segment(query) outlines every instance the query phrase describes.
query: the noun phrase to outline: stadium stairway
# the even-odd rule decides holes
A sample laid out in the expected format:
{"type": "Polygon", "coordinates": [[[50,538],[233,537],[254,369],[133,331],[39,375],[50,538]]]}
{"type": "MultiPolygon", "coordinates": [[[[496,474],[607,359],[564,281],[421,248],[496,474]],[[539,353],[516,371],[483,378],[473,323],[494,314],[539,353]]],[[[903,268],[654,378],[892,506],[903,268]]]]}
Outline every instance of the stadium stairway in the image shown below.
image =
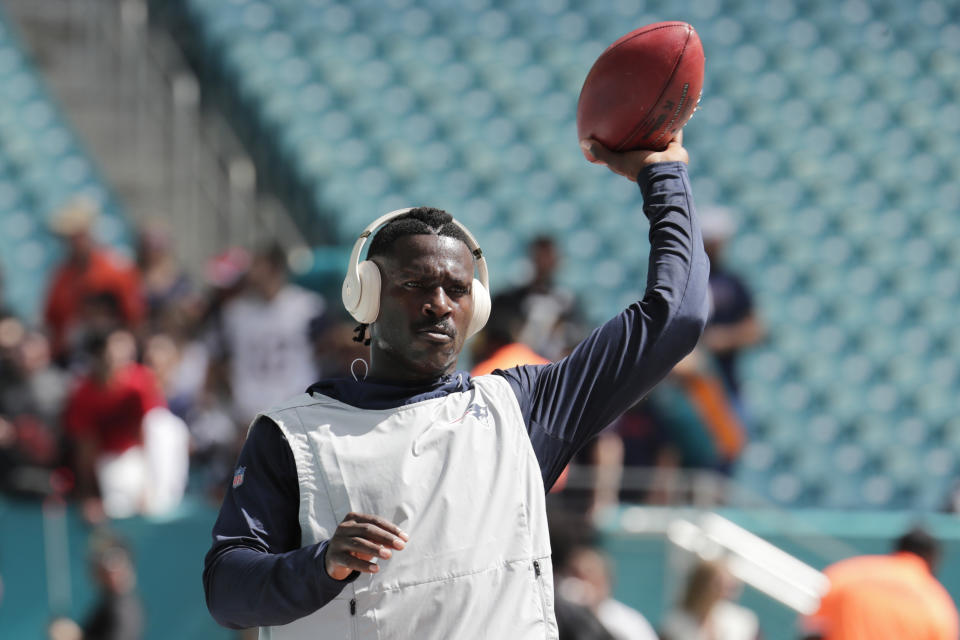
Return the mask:
{"type": "Polygon", "coordinates": [[[146,3],[135,0],[11,0],[5,3],[52,91],[100,165],[134,225],[157,221],[176,231],[178,255],[192,274],[200,277],[205,259],[230,245],[252,245],[266,237],[277,237],[289,245],[302,242],[279,202],[258,193],[256,170],[226,124],[216,113],[203,109],[201,88],[166,32],[148,28],[146,3]]]}
{"type": "Polygon", "coordinates": [[[50,271],[59,259],[61,248],[49,230],[48,223],[59,208],[75,197],[82,196],[99,203],[104,213],[98,224],[98,232],[102,239],[119,247],[129,247],[131,235],[120,205],[106,184],[98,168],[78,139],[55,101],[51,99],[46,86],[25,49],[15,25],[5,11],[0,10],[0,267],[4,272],[4,300],[17,313],[30,320],[37,317],[50,271]]]}

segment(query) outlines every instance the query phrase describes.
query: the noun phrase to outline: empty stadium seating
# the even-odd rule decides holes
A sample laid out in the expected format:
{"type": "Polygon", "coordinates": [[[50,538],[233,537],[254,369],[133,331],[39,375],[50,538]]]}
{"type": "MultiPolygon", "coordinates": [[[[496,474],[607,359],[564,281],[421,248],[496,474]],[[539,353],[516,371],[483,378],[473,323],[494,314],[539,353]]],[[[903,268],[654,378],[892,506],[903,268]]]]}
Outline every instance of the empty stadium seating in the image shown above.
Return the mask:
{"type": "Polygon", "coordinates": [[[51,268],[56,264],[61,249],[47,227],[50,217],[71,198],[82,195],[100,203],[105,214],[99,218],[97,233],[102,240],[120,246],[129,246],[130,234],[119,207],[104,184],[95,166],[87,156],[57,106],[51,99],[6,17],[0,11],[0,268],[4,273],[4,298],[18,314],[30,319],[37,317],[51,268]]]}
{"type": "Polygon", "coordinates": [[[943,502],[960,458],[960,334],[954,328],[960,290],[960,160],[953,143],[960,128],[960,6],[946,3],[708,0],[680,0],[663,5],[637,0],[602,2],[471,0],[455,3],[438,0],[176,0],[162,10],[177,17],[181,37],[274,187],[282,193],[313,240],[342,244],[376,214],[414,202],[449,208],[474,229],[492,262],[495,290],[522,276],[524,243],[535,232],[556,233],[566,249],[565,281],[579,291],[593,320],[600,322],[637,297],[644,283],[646,239],[634,186],[581,159],[574,123],[577,92],[586,72],[607,43],[638,25],[666,19],[685,19],[698,28],[707,55],[707,79],[701,108],[686,129],[695,194],[700,203],[733,207],[740,229],[728,252],[729,262],[750,281],[770,330],[770,340],[747,358],[742,371],[755,436],[741,464],[740,477],[755,491],[781,504],[935,509],[943,502]]]}

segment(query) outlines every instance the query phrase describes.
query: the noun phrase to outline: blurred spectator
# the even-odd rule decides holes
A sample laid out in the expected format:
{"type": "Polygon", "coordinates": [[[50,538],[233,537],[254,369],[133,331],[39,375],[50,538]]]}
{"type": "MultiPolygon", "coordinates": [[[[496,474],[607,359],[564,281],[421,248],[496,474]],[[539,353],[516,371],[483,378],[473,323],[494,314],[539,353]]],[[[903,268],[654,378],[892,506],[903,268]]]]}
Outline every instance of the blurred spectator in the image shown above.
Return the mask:
{"type": "Polygon", "coordinates": [[[48,628],[48,639],[53,640],[139,640],[144,634],[144,616],[143,605],[136,589],[136,574],[129,548],[121,540],[110,535],[94,535],[91,545],[90,568],[93,577],[99,588],[99,598],[81,627],[71,620],[64,618],[55,619],[48,628]]]}
{"type": "Polygon", "coordinates": [[[137,265],[139,269],[147,315],[151,327],[156,327],[163,321],[163,316],[172,310],[192,292],[189,280],[180,267],[173,253],[171,239],[168,229],[156,221],[145,226],[138,237],[137,254],[137,265]]]}
{"type": "Polygon", "coordinates": [[[586,333],[576,297],[572,292],[556,284],[555,277],[560,261],[559,251],[554,240],[548,236],[538,236],[529,244],[529,255],[533,271],[530,281],[524,285],[497,295],[493,301],[493,314],[504,312],[521,319],[516,335],[517,340],[525,344],[538,354],[552,361],[560,359],[567,354],[572,347],[579,343],[586,333]]]}
{"type": "Polygon", "coordinates": [[[97,215],[97,209],[92,202],[78,198],[57,214],[51,227],[66,243],[67,257],[54,273],[45,304],[44,319],[50,331],[54,355],[60,362],[64,360],[77,330],[85,303],[103,293],[111,294],[118,303],[118,311],[125,325],[133,327],[142,319],[144,311],[139,279],[135,268],[127,260],[110,250],[99,246],[93,238],[92,231],[97,215]]]}
{"type": "MultiPolygon", "coordinates": [[[[187,421],[190,429],[192,466],[200,473],[195,478],[201,491],[219,503],[227,480],[232,473],[241,440],[231,404],[228,365],[224,358],[215,356],[223,353],[224,309],[243,294],[251,261],[250,252],[238,247],[232,247],[210,258],[206,263],[204,272],[207,289],[201,305],[171,327],[171,336],[178,347],[175,365],[168,366],[172,373],[164,373],[165,390],[172,409],[187,421]]],[[[156,356],[156,348],[150,354],[156,356]]]]}
{"type": "Polygon", "coordinates": [[[849,558],[828,567],[824,572],[830,581],[830,589],[821,601],[819,610],[802,621],[806,640],[898,640],[907,639],[956,640],[960,634],[957,609],[950,595],[935,577],[941,554],[939,542],[923,529],[913,528],[897,540],[892,554],[849,558]]]}
{"type": "Polygon", "coordinates": [[[722,563],[700,560],[690,574],[678,606],[668,613],[662,624],[661,635],[662,640],[757,640],[760,636],[758,620],[753,612],[728,600],[737,585],[722,563]]]}
{"type": "Polygon", "coordinates": [[[570,560],[578,549],[592,546],[595,536],[594,530],[582,512],[568,510],[560,507],[558,500],[549,501],[547,510],[554,577],[554,605],[560,640],[617,640],[603,626],[592,611],[585,605],[567,598],[560,586],[570,574],[570,560]]]}
{"type": "Polygon", "coordinates": [[[618,640],[657,640],[657,636],[653,629],[642,614],[634,609],[612,598],[611,567],[608,558],[592,547],[578,547],[570,555],[566,564],[566,574],[559,587],[561,594],[568,600],[587,607],[611,635],[618,640]]]}
{"type": "Polygon", "coordinates": [[[80,496],[84,499],[84,511],[87,518],[97,522],[104,512],[109,517],[126,517],[142,511],[146,505],[147,461],[144,449],[144,418],[151,409],[164,406],[164,402],[153,373],[146,367],[135,362],[136,346],[133,336],[126,330],[96,331],[87,336],[85,351],[89,359],[89,369],[69,395],[65,416],[66,427],[75,444],[75,465],[80,496]]]}
{"type": "Polygon", "coordinates": [[[45,337],[40,334],[28,332],[15,317],[0,318],[0,489],[28,495],[45,494],[49,489],[50,471],[59,463],[61,448],[59,433],[59,418],[67,385],[66,374],[50,366],[49,353],[45,337]]]}
{"type": "Polygon", "coordinates": [[[724,387],[701,349],[697,348],[676,366],[648,397],[629,410],[599,437],[590,455],[597,469],[593,511],[617,502],[618,492],[621,501],[662,504],[723,502],[723,487],[717,483],[716,473],[729,474],[745,444],[745,431],[724,387]],[[709,481],[700,482],[699,474],[709,472],[709,481]]]}
{"type": "Polygon", "coordinates": [[[218,354],[225,366],[236,421],[246,427],[258,412],[304,390],[318,378],[309,333],[310,323],[324,312],[324,302],[318,295],[289,282],[286,253],[278,244],[274,243],[261,248],[254,257],[247,278],[248,284],[246,293],[231,300],[223,308],[218,348],[218,354]]]}
{"type": "Polygon", "coordinates": [[[515,309],[508,308],[494,309],[485,328],[474,340],[471,346],[473,359],[477,363],[470,372],[472,376],[486,375],[496,369],[503,369],[526,364],[546,364],[551,362],[537,353],[518,339],[523,327],[523,318],[517,314],[515,309]]]}
{"type": "Polygon", "coordinates": [[[735,226],[729,210],[717,207],[706,207],[701,212],[701,224],[705,248],[711,263],[709,284],[713,307],[711,316],[701,341],[716,358],[720,375],[731,394],[737,410],[742,413],[740,394],[740,383],[737,371],[737,361],[741,351],[757,344],[765,338],[766,330],[754,307],[752,296],[746,283],[738,276],[725,267],[723,253],[726,244],[735,231],[735,226]]]}

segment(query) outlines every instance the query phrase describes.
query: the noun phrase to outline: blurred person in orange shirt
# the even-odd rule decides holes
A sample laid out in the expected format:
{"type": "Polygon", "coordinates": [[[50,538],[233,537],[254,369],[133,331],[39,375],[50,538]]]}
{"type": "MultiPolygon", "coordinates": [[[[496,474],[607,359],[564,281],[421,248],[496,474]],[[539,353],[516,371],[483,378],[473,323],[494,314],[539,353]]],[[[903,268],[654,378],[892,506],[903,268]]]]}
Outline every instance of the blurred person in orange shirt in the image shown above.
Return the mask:
{"type": "Polygon", "coordinates": [[[485,328],[474,341],[471,354],[476,364],[471,371],[472,376],[486,375],[497,369],[506,369],[520,365],[535,364],[546,364],[551,362],[522,341],[518,336],[523,325],[523,318],[519,316],[515,310],[507,308],[494,310],[485,328]]]}
{"type": "Polygon", "coordinates": [[[853,557],[831,565],[824,572],[830,580],[830,589],[821,601],[819,611],[801,621],[805,640],[957,640],[960,630],[956,607],[949,594],[934,576],[940,557],[940,544],[929,533],[919,528],[913,528],[898,539],[891,554],[853,557]]]}
{"type": "Polygon", "coordinates": [[[102,294],[112,294],[119,303],[120,316],[126,326],[134,327],[143,319],[144,309],[139,277],[133,263],[112,250],[99,246],[93,235],[93,229],[98,213],[96,205],[89,200],[78,199],[73,201],[55,216],[51,226],[53,231],[64,240],[67,250],[67,256],[53,275],[44,308],[44,320],[50,331],[53,350],[56,359],[62,363],[67,359],[70,349],[81,339],[78,335],[82,328],[85,301],[102,294]]]}

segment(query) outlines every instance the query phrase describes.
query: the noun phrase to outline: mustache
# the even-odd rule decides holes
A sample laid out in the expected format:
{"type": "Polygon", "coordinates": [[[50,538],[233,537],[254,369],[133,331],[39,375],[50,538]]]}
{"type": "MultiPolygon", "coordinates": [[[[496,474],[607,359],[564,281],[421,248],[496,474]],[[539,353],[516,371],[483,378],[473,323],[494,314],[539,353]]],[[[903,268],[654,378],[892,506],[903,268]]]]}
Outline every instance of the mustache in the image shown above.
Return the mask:
{"type": "Polygon", "coordinates": [[[414,327],[415,332],[437,332],[448,336],[452,338],[456,336],[457,332],[456,327],[453,322],[448,320],[449,321],[437,321],[421,323],[414,327]]]}

